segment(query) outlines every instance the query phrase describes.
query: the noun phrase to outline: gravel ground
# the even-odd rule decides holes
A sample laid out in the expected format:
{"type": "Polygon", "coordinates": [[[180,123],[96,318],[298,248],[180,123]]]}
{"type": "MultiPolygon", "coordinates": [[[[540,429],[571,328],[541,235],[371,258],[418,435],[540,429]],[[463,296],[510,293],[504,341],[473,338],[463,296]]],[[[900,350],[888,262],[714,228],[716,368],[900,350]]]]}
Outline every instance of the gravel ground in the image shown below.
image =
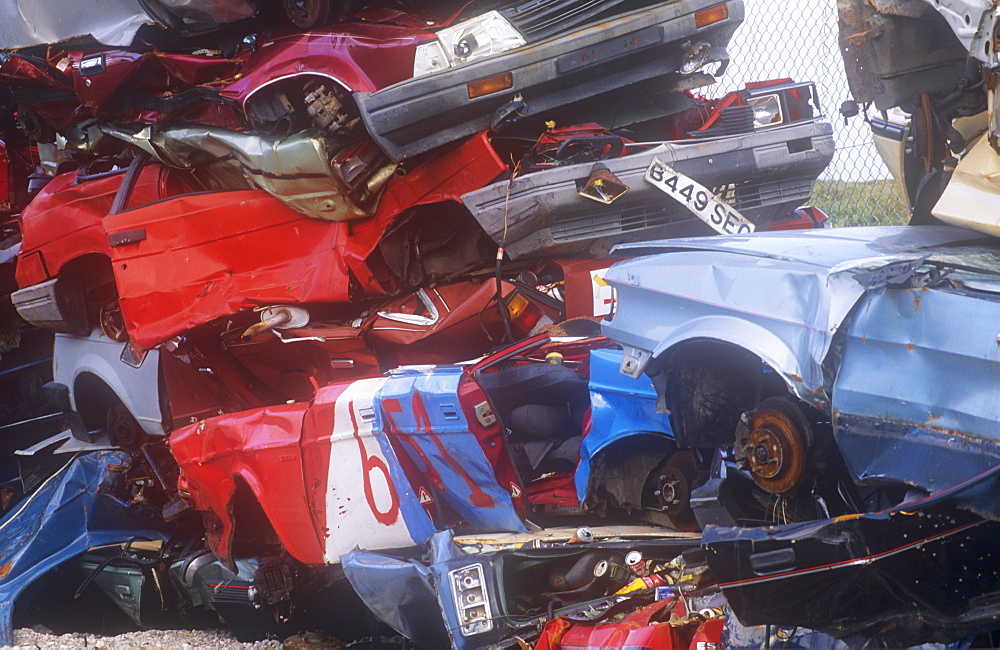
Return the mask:
{"type": "Polygon", "coordinates": [[[247,649],[282,648],[282,643],[278,641],[266,641],[251,643],[239,643],[229,632],[222,630],[149,630],[127,633],[116,636],[105,636],[76,633],[60,635],[42,633],[29,629],[17,629],[15,633],[15,648],[27,649],[40,648],[65,649],[96,648],[149,650],[172,649],[247,649]]]}

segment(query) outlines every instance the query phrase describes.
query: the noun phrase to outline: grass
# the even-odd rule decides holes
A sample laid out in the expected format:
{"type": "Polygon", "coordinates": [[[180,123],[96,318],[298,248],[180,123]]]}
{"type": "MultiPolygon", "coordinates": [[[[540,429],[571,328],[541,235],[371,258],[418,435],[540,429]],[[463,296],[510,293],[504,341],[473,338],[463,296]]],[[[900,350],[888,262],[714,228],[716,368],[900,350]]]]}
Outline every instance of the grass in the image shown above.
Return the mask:
{"type": "Polygon", "coordinates": [[[836,181],[828,181],[820,180],[815,183],[810,203],[825,212],[834,226],[900,225],[908,222],[909,216],[900,191],[894,180],[880,180],[864,182],[836,181]]]}

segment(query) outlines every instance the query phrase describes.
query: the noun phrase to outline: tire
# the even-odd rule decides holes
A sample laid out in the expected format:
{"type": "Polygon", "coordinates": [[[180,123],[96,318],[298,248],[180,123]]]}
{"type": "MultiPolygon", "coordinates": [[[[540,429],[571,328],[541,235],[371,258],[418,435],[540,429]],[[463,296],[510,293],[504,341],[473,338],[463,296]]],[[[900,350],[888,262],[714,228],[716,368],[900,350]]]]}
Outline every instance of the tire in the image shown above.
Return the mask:
{"type": "Polygon", "coordinates": [[[131,453],[137,452],[147,440],[147,435],[123,403],[118,402],[107,410],[105,425],[110,442],[125,451],[131,453]]]}

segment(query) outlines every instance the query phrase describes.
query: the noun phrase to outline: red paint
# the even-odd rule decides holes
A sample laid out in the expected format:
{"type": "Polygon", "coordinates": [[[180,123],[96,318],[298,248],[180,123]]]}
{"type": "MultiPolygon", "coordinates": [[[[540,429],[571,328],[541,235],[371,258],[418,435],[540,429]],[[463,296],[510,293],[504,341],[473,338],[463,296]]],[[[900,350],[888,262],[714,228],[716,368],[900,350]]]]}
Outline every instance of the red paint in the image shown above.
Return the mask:
{"type": "Polygon", "coordinates": [[[438,492],[444,492],[445,484],[435,468],[417,442],[413,440],[411,436],[400,430],[392,416],[394,414],[403,414],[403,409],[398,400],[394,398],[382,400],[382,407],[383,413],[389,426],[389,432],[402,441],[419,457],[424,464],[424,468],[419,468],[438,492]]]}
{"type": "Polygon", "coordinates": [[[347,302],[349,280],[338,251],[341,245],[341,231],[332,224],[302,216],[262,189],[187,195],[109,216],[103,221],[108,234],[144,228],[146,240],[111,250],[122,311],[130,335],[137,345],[147,348],[197,325],[265,303],[347,302]]]}
{"type": "Polygon", "coordinates": [[[103,53],[103,61],[104,71],[97,74],[91,74],[85,77],[80,75],[80,61],[92,54],[89,52],[74,51],[67,54],[71,64],[66,73],[72,81],[74,90],[83,106],[93,114],[99,114],[102,109],[118,95],[131,89],[135,79],[143,70],[151,55],[124,51],[111,51],[103,53]]]}
{"type": "Polygon", "coordinates": [[[47,66],[12,54],[0,69],[0,83],[56,91],[48,96],[42,95],[23,105],[60,131],[92,117],[114,122],[160,123],[167,119],[218,127],[244,129],[251,123],[242,106],[247,98],[273,81],[304,73],[331,78],[351,92],[374,91],[411,78],[416,44],[434,38],[421,16],[414,16],[410,26],[349,22],[306,33],[285,34],[261,43],[258,49],[245,48],[233,58],[164,52],[151,48],[144,52],[109,49],[85,52],[49,47],[47,66]],[[200,97],[178,110],[176,105],[159,109],[139,107],[155,98],[183,96],[185,92],[198,88],[217,91],[228,101],[221,104],[200,97]],[[79,59],[101,53],[105,58],[105,71],[84,77],[79,74],[79,59]],[[204,110],[214,104],[219,110],[204,110]]]}
{"type": "Polygon", "coordinates": [[[385,25],[369,24],[354,22],[331,28],[283,36],[264,43],[243,68],[241,77],[225,88],[223,95],[242,103],[254,92],[270,81],[297,74],[310,73],[332,77],[351,92],[371,92],[412,77],[414,55],[417,43],[433,38],[427,30],[385,25]]]}
{"type": "Polygon", "coordinates": [[[687,613],[682,601],[670,597],[631,611],[615,623],[606,624],[572,623],[560,618],[549,620],[544,629],[535,650],[582,650],[586,648],[600,648],[608,650],[616,648],[655,648],[659,650],[677,650],[689,647],[680,628],[673,628],[669,622],[671,617],[686,618],[687,613]]]}
{"type": "Polygon", "coordinates": [[[388,290],[373,277],[368,258],[395,217],[410,206],[451,200],[494,179],[505,168],[483,133],[456,148],[424,162],[405,177],[390,180],[375,216],[358,224],[334,223],[304,217],[261,189],[177,195],[185,189],[176,180],[176,173],[160,165],[149,165],[142,171],[126,212],[107,216],[123,174],[77,183],[77,174],[62,175],[51,182],[22,213],[23,242],[20,260],[35,262],[19,264],[16,277],[21,288],[42,282],[59,273],[66,263],[92,253],[111,260],[127,330],[137,346],[148,348],[186,330],[260,304],[325,302],[342,303],[349,301],[350,273],[363,290],[379,295],[388,290]],[[109,250],[107,234],[143,229],[145,240],[109,250]]]}
{"type": "Polygon", "coordinates": [[[388,526],[395,524],[398,520],[399,514],[399,498],[385,462],[380,458],[369,455],[360,436],[353,402],[349,402],[348,407],[353,428],[352,433],[358,444],[364,476],[364,491],[367,503],[377,521],[382,524],[388,526]],[[371,473],[375,470],[381,472],[390,496],[390,505],[388,510],[384,512],[379,509],[375,501],[373,486],[371,480],[371,473]]]}
{"type": "Polygon", "coordinates": [[[423,430],[429,440],[433,442],[443,460],[461,477],[470,490],[470,502],[477,507],[486,508],[493,508],[495,505],[493,501],[450,454],[445,448],[441,441],[439,436],[434,434],[430,418],[419,392],[414,392],[412,399],[412,406],[416,427],[423,430]]]}
{"type": "MultiPolygon", "coordinates": [[[[23,288],[44,281],[57,274],[68,261],[93,252],[106,258],[111,255],[102,221],[110,208],[124,175],[120,173],[88,181],[78,172],[71,172],[54,178],[21,213],[22,248],[19,257],[19,262],[38,252],[44,260],[44,267],[39,263],[28,265],[17,264],[16,276],[19,287],[23,288]]],[[[142,171],[134,189],[130,206],[155,201],[176,190],[169,168],[151,164],[142,171]]]]}
{"type": "Polygon", "coordinates": [[[312,521],[317,539],[325,540],[329,526],[327,519],[327,496],[332,448],[331,436],[335,421],[335,407],[337,401],[350,384],[350,381],[322,387],[317,393],[304,418],[301,442],[302,456],[302,471],[306,478],[309,513],[301,518],[301,522],[312,521]]]}
{"type": "Polygon", "coordinates": [[[823,228],[830,227],[828,216],[821,209],[811,206],[803,206],[786,215],[775,218],[764,227],[759,230],[764,231],[778,231],[823,228]]]}
{"type": "Polygon", "coordinates": [[[584,258],[571,260],[561,259],[551,260],[561,269],[565,285],[565,318],[594,317],[594,302],[593,298],[595,286],[592,276],[595,270],[606,269],[616,262],[620,261],[620,258],[598,260],[584,258]]]}
{"type": "Polygon", "coordinates": [[[721,639],[723,631],[725,627],[725,619],[721,617],[704,621],[697,629],[688,647],[688,650],[720,650],[723,648],[721,639]]]}
{"type": "Polygon", "coordinates": [[[527,504],[526,491],[514,467],[507,450],[503,430],[498,421],[486,428],[482,425],[476,415],[475,406],[487,401],[485,394],[468,373],[461,378],[458,389],[458,398],[471,433],[476,437],[487,460],[494,470],[495,477],[499,486],[507,486],[511,494],[511,499],[515,509],[523,519],[527,513],[527,504]]]}
{"type": "MultiPolygon", "coordinates": [[[[410,364],[439,364],[477,357],[503,337],[503,323],[495,304],[496,287],[493,280],[482,282],[459,282],[425,289],[424,294],[438,311],[439,317],[432,325],[406,324],[378,312],[387,312],[392,314],[427,315],[422,300],[416,293],[394,299],[381,307],[366,320],[363,326],[365,337],[386,368],[410,364]]],[[[514,293],[514,286],[502,282],[504,298],[508,298],[514,293]]]]}
{"type": "Polygon", "coordinates": [[[277,406],[221,416],[174,431],[169,438],[171,450],[181,469],[181,485],[189,491],[196,508],[212,515],[208,518],[218,523],[212,527],[209,541],[213,551],[225,562],[232,558],[232,544],[239,522],[234,519],[233,504],[236,480],[244,481],[260,505],[281,542],[292,556],[307,564],[323,564],[323,542],[317,535],[302,534],[310,519],[307,492],[301,459],[300,441],[307,404],[277,406]],[[291,456],[293,461],[282,459],[291,456]]]}
{"type": "Polygon", "coordinates": [[[382,265],[377,247],[383,236],[396,219],[408,208],[446,202],[459,203],[462,195],[493,182],[507,167],[490,144],[487,133],[482,132],[417,166],[403,178],[394,178],[387,186],[376,212],[371,219],[340,224],[347,234],[343,253],[345,261],[365,291],[375,295],[393,292],[397,288],[379,272],[382,265]]]}
{"type": "Polygon", "coordinates": [[[529,484],[526,492],[528,500],[533,506],[542,508],[546,506],[564,508],[579,508],[580,502],[572,474],[561,474],[534,480],[529,484]]]}

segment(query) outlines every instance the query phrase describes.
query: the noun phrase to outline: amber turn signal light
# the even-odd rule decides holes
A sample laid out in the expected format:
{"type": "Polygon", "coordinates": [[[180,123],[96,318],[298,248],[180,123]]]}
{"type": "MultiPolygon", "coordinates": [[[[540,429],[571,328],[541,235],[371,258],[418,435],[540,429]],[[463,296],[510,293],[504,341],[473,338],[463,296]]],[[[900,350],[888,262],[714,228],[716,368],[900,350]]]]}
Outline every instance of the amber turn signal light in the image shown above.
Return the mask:
{"type": "Polygon", "coordinates": [[[728,18],[728,6],[725,4],[721,4],[696,12],[695,14],[696,28],[702,28],[721,21],[728,18]]]}
{"type": "Polygon", "coordinates": [[[480,80],[467,84],[469,98],[473,99],[513,88],[513,82],[512,73],[506,72],[499,75],[480,80]]]}

